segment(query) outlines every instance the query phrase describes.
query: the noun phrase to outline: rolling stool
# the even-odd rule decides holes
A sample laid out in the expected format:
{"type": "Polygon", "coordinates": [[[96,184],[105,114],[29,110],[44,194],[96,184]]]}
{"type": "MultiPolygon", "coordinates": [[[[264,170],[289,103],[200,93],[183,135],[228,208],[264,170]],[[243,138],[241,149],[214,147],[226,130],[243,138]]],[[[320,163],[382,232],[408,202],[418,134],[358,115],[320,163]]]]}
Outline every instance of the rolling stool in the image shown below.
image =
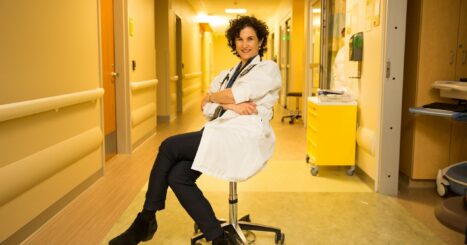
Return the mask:
{"type": "MultiPolygon", "coordinates": [[[[251,223],[249,215],[244,216],[238,220],[237,217],[237,205],[238,201],[237,196],[237,182],[229,182],[229,221],[222,221],[221,228],[229,234],[229,236],[234,236],[236,241],[240,244],[247,245],[249,244],[242,230],[251,231],[258,231],[271,232],[275,233],[275,245],[284,245],[285,236],[279,228],[268,226],[260,224],[251,223]]],[[[196,224],[195,225],[195,235],[191,239],[191,245],[196,245],[198,241],[204,238],[204,234],[200,232],[196,224]]]]}
{"type": "MultiPolygon", "coordinates": [[[[291,112],[291,114],[289,115],[284,116],[281,118],[281,122],[284,122],[285,117],[286,118],[290,118],[289,124],[293,124],[295,120],[299,119],[302,117],[300,113],[299,106],[299,101],[302,96],[302,92],[290,92],[286,94],[286,98],[291,97],[296,97],[296,110],[291,112]]],[[[287,105],[286,106],[283,107],[287,109],[287,105]]],[[[287,104],[287,101],[286,103],[287,104]]]]}

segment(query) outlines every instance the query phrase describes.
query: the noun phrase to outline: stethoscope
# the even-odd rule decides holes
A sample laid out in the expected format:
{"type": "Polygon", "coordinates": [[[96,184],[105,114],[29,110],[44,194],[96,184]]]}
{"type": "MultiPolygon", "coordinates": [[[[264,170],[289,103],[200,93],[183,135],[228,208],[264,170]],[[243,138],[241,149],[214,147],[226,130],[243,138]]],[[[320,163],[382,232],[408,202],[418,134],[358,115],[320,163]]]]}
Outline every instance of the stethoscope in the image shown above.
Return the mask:
{"type": "MultiPolygon", "coordinates": [[[[233,84],[236,79],[242,77],[250,72],[257,64],[255,64],[249,65],[256,56],[250,58],[247,62],[242,68],[241,63],[241,62],[238,64],[231,81],[230,78],[230,74],[233,68],[229,71],[229,73],[225,76],[220,85],[220,89],[221,89],[225,82],[228,81],[226,88],[230,88],[233,84]],[[248,66],[248,68],[244,68],[248,66]]],[[[262,60],[261,56],[260,58],[260,62],[262,60]]]]}

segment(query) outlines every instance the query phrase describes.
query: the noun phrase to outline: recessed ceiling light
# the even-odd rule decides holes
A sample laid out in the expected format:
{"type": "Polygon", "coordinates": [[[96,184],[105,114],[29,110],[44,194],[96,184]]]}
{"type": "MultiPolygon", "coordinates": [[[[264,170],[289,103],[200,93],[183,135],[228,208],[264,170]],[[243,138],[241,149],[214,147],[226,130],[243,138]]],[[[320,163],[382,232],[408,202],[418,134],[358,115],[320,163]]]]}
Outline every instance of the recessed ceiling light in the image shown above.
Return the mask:
{"type": "Polygon", "coordinates": [[[225,8],[225,13],[232,14],[243,14],[247,12],[247,10],[243,8],[227,8],[226,10],[225,8]]]}

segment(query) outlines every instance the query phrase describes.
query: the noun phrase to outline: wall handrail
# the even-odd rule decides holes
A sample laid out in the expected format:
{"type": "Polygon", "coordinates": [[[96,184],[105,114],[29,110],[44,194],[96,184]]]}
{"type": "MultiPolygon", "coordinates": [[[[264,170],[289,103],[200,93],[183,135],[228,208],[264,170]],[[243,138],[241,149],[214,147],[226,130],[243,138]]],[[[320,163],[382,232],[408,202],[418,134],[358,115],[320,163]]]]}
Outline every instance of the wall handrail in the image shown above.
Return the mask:
{"type": "Polygon", "coordinates": [[[185,96],[189,95],[196,91],[202,92],[201,91],[201,84],[197,83],[196,84],[192,84],[191,86],[185,88],[182,93],[183,93],[184,97],[185,96]]]}
{"type": "Polygon", "coordinates": [[[65,94],[56,96],[52,96],[43,98],[11,103],[7,104],[0,105],[0,122],[6,121],[31,115],[47,111],[53,110],[57,110],[61,108],[85,102],[99,99],[104,93],[104,89],[102,88],[93,89],[79,92],[65,94]]]}
{"type": "Polygon", "coordinates": [[[188,73],[183,75],[184,80],[185,79],[189,79],[199,77],[202,75],[202,72],[194,72],[192,73],[188,73]]]}
{"type": "Polygon", "coordinates": [[[50,177],[64,169],[90,153],[97,150],[101,147],[103,140],[103,135],[100,127],[95,127],[57,143],[17,161],[11,163],[5,166],[0,169],[0,206],[1,206],[50,177]]]}
{"type": "Polygon", "coordinates": [[[156,104],[154,103],[150,103],[146,105],[133,111],[131,118],[132,120],[132,124],[133,128],[137,126],[152,116],[156,117],[155,116],[156,110],[156,104]]]}
{"type": "Polygon", "coordinates": [[[147,88],[156,86],[158,82],[158,79],[151,79],[153,80],[140,81],[136,82],[132,82],[130,83],[130,87],[132,91],[135,91],[147,88]]]}

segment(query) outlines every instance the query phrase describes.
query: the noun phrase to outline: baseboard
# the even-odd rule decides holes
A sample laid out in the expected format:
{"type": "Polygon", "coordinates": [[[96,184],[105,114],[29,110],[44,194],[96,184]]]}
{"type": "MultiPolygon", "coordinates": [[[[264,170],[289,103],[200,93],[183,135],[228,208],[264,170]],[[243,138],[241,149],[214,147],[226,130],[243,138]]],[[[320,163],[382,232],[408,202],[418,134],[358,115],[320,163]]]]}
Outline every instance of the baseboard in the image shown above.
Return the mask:
{"type": "Polygon", "coordinates": [[[157,118],[157,122],[160,123],[166,123],[170,122],[170,115],[165,115],[159,116],[158,114],[157,118]]]}
{"type": "Polygon", "coordinates": [[[102,170],[100,169],[89,177],[83,182],[73,189],[68,193],[36,217],[1,243],[3,245],[7,245],[20,244],[33,234],[43,225],[50,219],[59,212],[79,195],[97,181],[102,175],[102,170]]]}
{"type": "Polygon", "coordinates": [[[356,165],[355,173],[370,189],[374,191],[375,189],[375,183],[373,179],[365,173],[362,169],[357,166],[356,165]]]}
{"type": "Polygon", "coordinates": [[[116,130],[110,133],[105,136],[105,157],[106,161],[111,158],[117,154],[117,132],[116,130]]]}
{"type": "Polygon", "coordinates": [[[435,188],[436,186],[436,180],[414,180],[409,177],[403,173],[401,172],[400,171],[399,178],[399,189],[401,189],[401,187],[406,188],[435,188]]]}

